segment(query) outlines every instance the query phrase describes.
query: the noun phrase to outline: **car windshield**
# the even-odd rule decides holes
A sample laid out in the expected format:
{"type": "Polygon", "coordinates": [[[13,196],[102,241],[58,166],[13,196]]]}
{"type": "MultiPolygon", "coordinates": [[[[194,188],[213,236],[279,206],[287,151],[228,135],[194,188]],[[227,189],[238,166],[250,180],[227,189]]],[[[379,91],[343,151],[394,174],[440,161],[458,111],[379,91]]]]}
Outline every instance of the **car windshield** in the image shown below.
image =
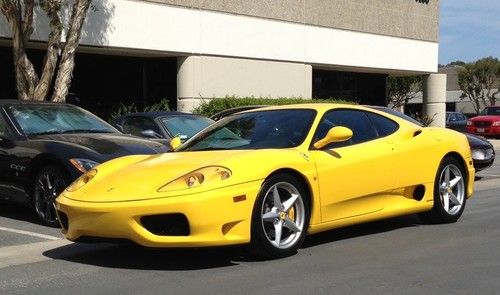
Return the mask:
{"type": "Polygon", "coordinates": [[[179,151],[223,150],[231,149],[255,149],[278,148],[290,148],[300,145],[305,139],[310,129],[316,114],[316,111],[308,109],[288,109],[286,110],[276,110],[260,111],[238,114],[222,119],[196,135],[176,150],[179,151]]]}
{"type": "Polygon", "coordinates": [[[185,140],[191,138],[195,134],[208,126],[215,121],[205,117],[191,116],[170,116],[168,117],[164,117],[160,119],[161,122],[168,131],[171,136],[178,136],[181,140],[185,140]]]}
{"type": "Polygon", "coordinates": [[[480,115],[493,115],[500,116],[500,107],[487,107],[481,111],[480,115]]]}
{"type": "Polygon", "coordinates": [[[96,116],[80,108],[70,105],[63,104],[59,105],[53,104],[20,104],[7,106],[7,110],[13,119],[26,135],[56,134],[69,133],[113,133],[117,132],[114,128],[96,116]]]}

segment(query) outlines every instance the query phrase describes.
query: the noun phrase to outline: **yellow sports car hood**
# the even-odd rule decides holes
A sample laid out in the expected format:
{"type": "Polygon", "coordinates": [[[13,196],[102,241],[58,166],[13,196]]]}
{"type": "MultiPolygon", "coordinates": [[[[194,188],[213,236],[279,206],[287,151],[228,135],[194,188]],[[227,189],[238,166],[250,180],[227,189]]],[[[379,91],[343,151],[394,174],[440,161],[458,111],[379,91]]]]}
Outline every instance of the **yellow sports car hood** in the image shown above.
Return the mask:
{"type": "MultiPolygon", "coordinates": [[[[297,150],[248,150],[230,151],[218,151],[182,152],[148,156],[133,156],[116,159],[105,163],[97,167],[97,175],[81,188],[73,192],[64,191],[64,196],[74,200],[92,202],[117,202],[177,196],[200,192],[262,179],[271,171],[283,166],[285,162],[291,166],[304,165],[314,167],[304,155],[297,150]],[[207,181],[201,185],[191,188],[186,187],[182,189],[165,187],[169,183],[201,168],[215,166],[227,168],[231,173],[230,177],[224,180],[212,181],[207,181]]],[[[308,169],[304,167],[296,169],[308,169]]]]}

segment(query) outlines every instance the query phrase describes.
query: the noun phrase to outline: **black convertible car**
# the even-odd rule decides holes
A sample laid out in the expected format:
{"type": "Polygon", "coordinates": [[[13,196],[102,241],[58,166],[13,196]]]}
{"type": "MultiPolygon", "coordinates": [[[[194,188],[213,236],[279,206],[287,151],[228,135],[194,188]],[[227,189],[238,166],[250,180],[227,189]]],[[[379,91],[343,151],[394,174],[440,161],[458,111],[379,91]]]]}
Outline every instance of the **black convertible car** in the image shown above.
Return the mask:
{"type": "Polygon", "coordinates": [[[54,226],[58,225],[53,206],[53,200],[67,185],[83,173],[97,165],[110,159],[131,154],[150,154],[166,152],[167,148],[162,144],[139,138],[122,134],[110,125],[92,114],[78,107],[69,104],[38,102],[30,102],[14,100],[0,100],[0,199],[25,202],[31,205],[43,224],[54,226]]]}

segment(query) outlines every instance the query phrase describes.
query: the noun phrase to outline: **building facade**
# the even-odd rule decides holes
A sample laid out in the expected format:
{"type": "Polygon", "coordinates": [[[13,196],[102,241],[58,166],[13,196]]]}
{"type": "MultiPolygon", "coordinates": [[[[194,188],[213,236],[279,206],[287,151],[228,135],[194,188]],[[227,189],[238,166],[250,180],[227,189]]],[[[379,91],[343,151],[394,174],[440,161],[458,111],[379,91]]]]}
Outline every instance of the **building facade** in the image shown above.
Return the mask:
{"type": "MultiPolygon", "coordinates": [[[[171,99],[171,105],[181,111],[190,111],[204,99],[229,96],[326,98],[352,99],[365,104],[384,104],[386,77],[390,75],[428,74],[438,72],[438,42],[439,0],[433,0],[214,0],[103,0],[96,3],[97,9],[88,12],[76,58],[76,64],[71,92],[78,96],[85,107],[104,109],[119,101],[149,104],[164,98],[171,99]]],[[[10,45],[10,33],[4,17],[0,15],[0,98],[13,97],[15,92],[10,45]]],[[[46,20],[40,15],[30,46],[30,54],[37,65],[43,61],[43,43],[48,34],[46,20]]]]}

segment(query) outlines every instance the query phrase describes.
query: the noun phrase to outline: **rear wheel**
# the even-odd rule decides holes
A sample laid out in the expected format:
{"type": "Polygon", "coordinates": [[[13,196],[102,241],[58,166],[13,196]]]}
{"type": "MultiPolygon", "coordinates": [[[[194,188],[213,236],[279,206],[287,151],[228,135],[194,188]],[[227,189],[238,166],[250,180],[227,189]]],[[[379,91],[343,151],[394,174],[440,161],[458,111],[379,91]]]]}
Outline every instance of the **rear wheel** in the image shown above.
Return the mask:
{"type": "Polygon", "coordinates": [[[295,254],[303,241],[309,224],[310,213],[308,193],[302,184],[295,178],[287,174],[278,174],[271,177],[265,181],[261,189],[253,210],[250,250],[253,254],[263,258],[276,258],[283,257],[295,254]]]}
{"type": "Polygon", "coordinates": [[[436,177],[434,187],[434,205],[431,211],[419,214],[420,217],[423,221],[433,223],[447,223],[456,222],[462,214],[466,204],[466,195],[465,172],[460,162],[456,159],[452,157],[445,157],[441,162],[436,177]]]}
{"type": "Polygon", "coordinates": [[[56,227],[60,226],[59,225],[55,212],[54,203],[55,198],[66,188],[69,182],[62,169],[54,165],[48,165],[41,169],[33,180],[32,200],[35,211],[40,221],[45,225],[56,227]]]}

